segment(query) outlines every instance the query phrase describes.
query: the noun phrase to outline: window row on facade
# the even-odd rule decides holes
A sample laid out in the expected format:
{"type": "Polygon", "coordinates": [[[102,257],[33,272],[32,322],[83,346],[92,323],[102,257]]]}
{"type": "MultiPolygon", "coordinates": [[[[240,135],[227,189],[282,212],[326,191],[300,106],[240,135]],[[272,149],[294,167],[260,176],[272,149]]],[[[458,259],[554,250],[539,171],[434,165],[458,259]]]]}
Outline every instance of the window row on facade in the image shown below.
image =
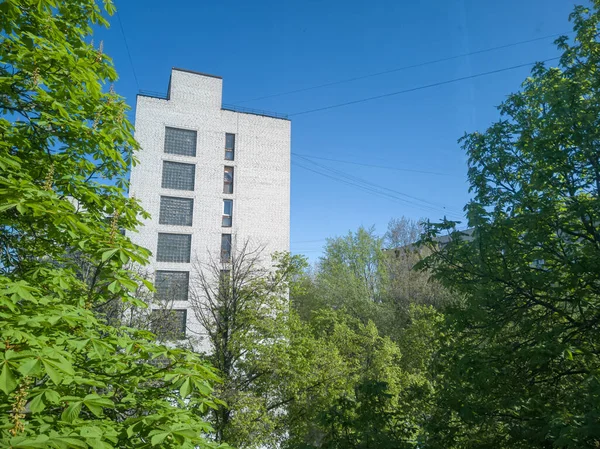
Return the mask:
{"type": "MultiPolygon", "coordinates": [[[[167,233],[159,232],[157,244],[156,259],[158,262],[179,263],[190,263],[191,259],[191,234],[187,234],[167,233]]],[[[229,233],[223,233],[221,236],[221,244],[220,257],[222,262],[230,262],[232,245],[232,235],[229,233]]]]}
{"type": "MultiPolygon", "coordinates": [[[[197,151],[197,131],[169,127],[165,127],[165,133],[164,152],[168,154],[172,154],[192,157],[196,157],[197,151]]],[[[226,160],[233,161],[235,156],[235,134],[229,133],[225,133],[225,146],[224,159],[226,160]]]]}
{"type": "MultiPolygon", "coordinates": [[[[159,224],[164,225],[187,226],[192,226],[193,222],[193,212],[194,200],[190,198],[183,198],[167,196],[161,196],[160,201],[159,224]]],[[[233,199],[223,199],[221,223],[222,227],[231,227],[233,215],[233,199]]]]}
{"type": "MultiPolygon", "coordinates": [[[[166,189],[194,191],[195,187],[195,165],[193,164],[169,161],[163,161],[162,180],[161,187],[166,189]]],[[[230,166],[224,166],[223,189],[223,194],[233,194],[234,190],[234,167],[230,166]]]]}

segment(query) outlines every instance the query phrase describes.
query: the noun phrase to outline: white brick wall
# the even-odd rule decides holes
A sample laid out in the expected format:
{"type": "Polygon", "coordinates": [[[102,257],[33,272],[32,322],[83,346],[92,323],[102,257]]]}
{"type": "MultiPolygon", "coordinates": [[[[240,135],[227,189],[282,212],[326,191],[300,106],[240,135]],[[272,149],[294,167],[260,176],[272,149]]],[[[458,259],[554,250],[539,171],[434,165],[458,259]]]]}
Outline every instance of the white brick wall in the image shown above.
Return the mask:
{"type": "MultiPolygon", "coordinates": [[[[143,207],[152,215],[137,232],[129,235],[135,243],[148,248],[155,255],[158,232],[183,233],[192,234],[192,258],[207,262],[209,252],[218,258],[222,233],[231,233],[235,242],[250,240],[252,246],[265,245],[265,257],[276,251],[289,251],[290,205],[290,121],[246,113],[235,112],[221,109],[222,82],[221,78],[173,69],[171,73],[169,100],[138,95],[135,124],[135,135],[142,148],[137,157],[139,164],[132,168],[130,194],[140,200],[143,207]],[[193,227],[160,225],[158,221],[161,195],[190,198],[194,199],[193,227]],[[192,163],[196,166],[195,191],[161,189],[163,160],[192,163]],[[166,126],[197,131],[197,151],[195,158],[164,153],[164,136],[166,126]],[[233,198],[233,227],[222,229],[222,208],[224,198],[233,198]],[[226,165],[234,167],[234,193],[230,195],[223,194],[223,172],[226,165]],[[235,161],[224,161],[225,133],[235,133],[235,161]]],[[[192,264],[156,262],[152,256],[151,269],[190,271],[191,284],[193,276],[192,264]]],[[[188,310],[188,327],[198,330],[193,314],[188,310]]],[[[176,303],[174,308],[187,308],[187,303],[176,303]]]]}

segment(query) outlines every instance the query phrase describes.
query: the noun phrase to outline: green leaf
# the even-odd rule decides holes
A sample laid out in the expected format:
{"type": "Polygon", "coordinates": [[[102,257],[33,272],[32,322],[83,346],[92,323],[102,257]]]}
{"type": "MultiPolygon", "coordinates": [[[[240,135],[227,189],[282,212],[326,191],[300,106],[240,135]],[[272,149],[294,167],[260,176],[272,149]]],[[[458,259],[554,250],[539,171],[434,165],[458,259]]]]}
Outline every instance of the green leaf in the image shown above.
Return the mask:
{"type": "Polygon", "coordinates": [[[43,394],[41,393],[37,395],[29,402],[29,408],[32,413],[37,413],[41,412],[45,409],[45,405],[43,399],[43,394]]]}
{"type": "MultiPolygon", "coordinates": [[[[139,148],[126,115],[129,108],[118,95],[107,90],[119,77],[109,56],[90,44],[93,31],[108,24],[101,2],[110,14],[115,10],[110,0],[0,0],[0,103],[0,237],[2,252],[0,283],[0,343],[0,392],[3,414],[0,418],[0,447],[57,449],[149,447],[151,437],[184,424],[203,426],[194,401],[174,400],[182,381],[162,389],[164,370],[157,367],[163,361],[185,373],[194,372],[189,351],[158,346],[147,329],[121,328],[129,311],[136,315],[139,307],[146,307],[142,298],[132,298],[146,275],[137,268],[146,264],[151,253],[117,231],[109,218],[119,211],[119,227],[132,232],[148,214],[138,201],[127,199],[129,169],[139,148]],[[15,393],[22,385],[27,397],[23,432],[17,425],[18,436],[10,437],[14,423],[10,411],[18,402],[15,393]],[[109,324],[103,312],[117,319],[109,324]],[[133,433],[129,442],[123,429],[133,433]],[[117,406],[120,412],[110,413],[117,406]]],[[[173,435],[158,446],[194,447],[184,437],[173,435]]]]}
{"type": "Polygon", "coordinates": [[[110,399],[102,397],[96,394],[89,394],[84,398],[83,402],[86,406],[95,416],[100,417],[103,415],[103,407],[110,408],[114,408],[114,403],[110,399]]]}
{"type": "Polygon", "coordinates": [[[45,391],[45,396],[47,400],[53,404],[58,404],[60,401],[60,395],[55,391],[49,389],[45,391]]]}
{"type": "Polygon", "coordinates": [[[194,428],[189,427],[187,428],[183,428],[171,431],[174,435],[178,435],[189,439],[193,439],[198,438],[198,437],[200,433],[198,429],[194,429],[194,428]]]}
{"type": "Polygon", "coordinates": [[[69,448],[73,448],[88,449],[88,445],[83,441],[76,438],[60,436],[54,440],[55,444],[60,445],[62,444],[65,449],[69,448]]]}
{"type": "Polygon", "coordinates": [[[25,359],[25,363],[22,364],[19,368],[19,372],[24,376],[34,376],[40,373],[41,369],[41,363],[39,358],[32,358],[28,359],[25,359]]]}
{"type": "Polygon", "coordinates": [[[31,449],[32,448],[46,448],[50,447],[49,442],[50,438],[46,435],[37,435],[35,439],[20,436],[10,439],[10,447],[13,448],[31,449]]]}
{"type": "Polygon", "coordinates": [[[7,362],[5,362],[0,373],[0,389],[7,395],[13,391],[17,386],[17,382],[16,378],[13,373],[9,367],[7,362]]]}
{"type": "Polygon", "coordinates": [[[82,404],[81,400],[76,402],[71,402],[63,412],[61,415],[61,419],[66,422],[71,423],[77,418],[78,418],[82,408],[82,404]]]}
{"type": "Polygon", "coordinates": [[[565,354],[567,359],[569,360],[573,360],[573,354],[571,350],[567,349],[566,348],[564,352],[565,354]]]}
{"type": "Polygon", "coordinates": [[[152,446],[156,446],[163,443],[166,438],[172,433],[168,432],[161,432],[154,434],[151,438],[151,444],[152,446]]]}
{"type": "Polygon", "coordinates": [[[117,293],[120,289],[120,284],[118,280],[116,280],[114,281],[107,286],[108,290],[112,293],[117,293]]]}
{"type": "Polygon", "coordinates": [[[119,252],[119,248],[115,248],[108,250],[101,254],[101,261],[104,262],[111,258],[118,250],[119,252]]]}
{"type": "Polygon", "coordinates": [[[190,378],[186,378],[182,384],[179,391],[182,398],[186,398],[191,392],[192,390],[192,386],[190,380],[190,378]]]}
{"type": "Polygon", "coordinates": [[[64,377],[62,373],[53,365],[51,361],[43,359],[42,361],[44,368],[46,372],[50,378],[54,383],[54,384],[58,385],[63,381],[64,377]]]}

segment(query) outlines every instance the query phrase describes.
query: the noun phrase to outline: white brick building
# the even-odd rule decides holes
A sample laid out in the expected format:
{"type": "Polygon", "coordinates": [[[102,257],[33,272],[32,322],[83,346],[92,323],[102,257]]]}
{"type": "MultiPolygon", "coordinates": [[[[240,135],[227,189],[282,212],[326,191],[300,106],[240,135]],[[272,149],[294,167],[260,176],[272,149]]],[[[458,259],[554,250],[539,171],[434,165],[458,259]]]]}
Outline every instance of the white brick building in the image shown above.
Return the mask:
{"type": "Polygon", "coordinates": [[[290,205],[290,121],[282,117],[222,106],[222,81],[220,77],[173,68],[166,97],[138,94],[135,124],[135,137],[142,147],[137,156],[139,163],[131,171],[130,194],[138,199],[151,216],[138,231],[129,235],[134,242],[149,249],[152,253],[150,269],[156,273],[158,294],[161,290],[160,285],[186,284],[174,304],[179,317],[186,322],[188,330],[199,330],[193,314],[184,312],[188,308],[187,285],[194,274],[193,263],[196,258],[207,263],[209,255],[226,258],[230,239],[234,244],[249,241],[254,247],[264,246],[266,256],[276,251],[289,251],[290,205]]]}

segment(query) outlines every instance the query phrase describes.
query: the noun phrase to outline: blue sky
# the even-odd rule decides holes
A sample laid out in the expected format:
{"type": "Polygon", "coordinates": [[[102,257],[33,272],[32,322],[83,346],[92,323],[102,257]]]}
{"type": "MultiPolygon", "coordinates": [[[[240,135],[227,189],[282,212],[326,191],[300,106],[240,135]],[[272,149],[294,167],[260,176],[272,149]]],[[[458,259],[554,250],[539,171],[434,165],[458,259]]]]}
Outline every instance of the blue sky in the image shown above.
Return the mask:
{"type": "MultiPolygon", "coordinates": [[[[418,87],[558,56],[552,38],[318,89],[250,101],[244,101],[509,44],[572,30],[567,18],[575,3],[563,0],[431,0],[427,2],[390,0],[360,1],[353,0],[223,1],[180,0],[175,2],[151,0],[128,2],[116,1],[124,36],[116,16],[111,19],[111,29],[99,31],[94,38],[104,40],[104,51],[112,57],[121,78],[115,88],[133,107],[138,89],[165,92],[172,66],[219,75],[224,79],[224,103],[237,103],[249,107],[290,114],[418,87]],[[124,34],[130,50],[131,63],[126,49],[124,34]]],[[[372,224],[382,234],[391,218],[400,217],[437,219],[460,211],[469,198],[466,176],[466,158],[456,141],[466,132],[484,129],[498,117],[496,107],[508,93],[517,90],[529,71],[527,67],[308,114],[292,115],[292,152],[306,156],[333,159],[386,167],[373,167],[292,156],[291,249],[316,260],[326,239],[372,224]],[[393,195],[396,199],[358,189],[338,180],[346,174],[369,181],[369,188],[393,195]]],[[[341,178],[353,184],[356,178],[341,178]]]]}

